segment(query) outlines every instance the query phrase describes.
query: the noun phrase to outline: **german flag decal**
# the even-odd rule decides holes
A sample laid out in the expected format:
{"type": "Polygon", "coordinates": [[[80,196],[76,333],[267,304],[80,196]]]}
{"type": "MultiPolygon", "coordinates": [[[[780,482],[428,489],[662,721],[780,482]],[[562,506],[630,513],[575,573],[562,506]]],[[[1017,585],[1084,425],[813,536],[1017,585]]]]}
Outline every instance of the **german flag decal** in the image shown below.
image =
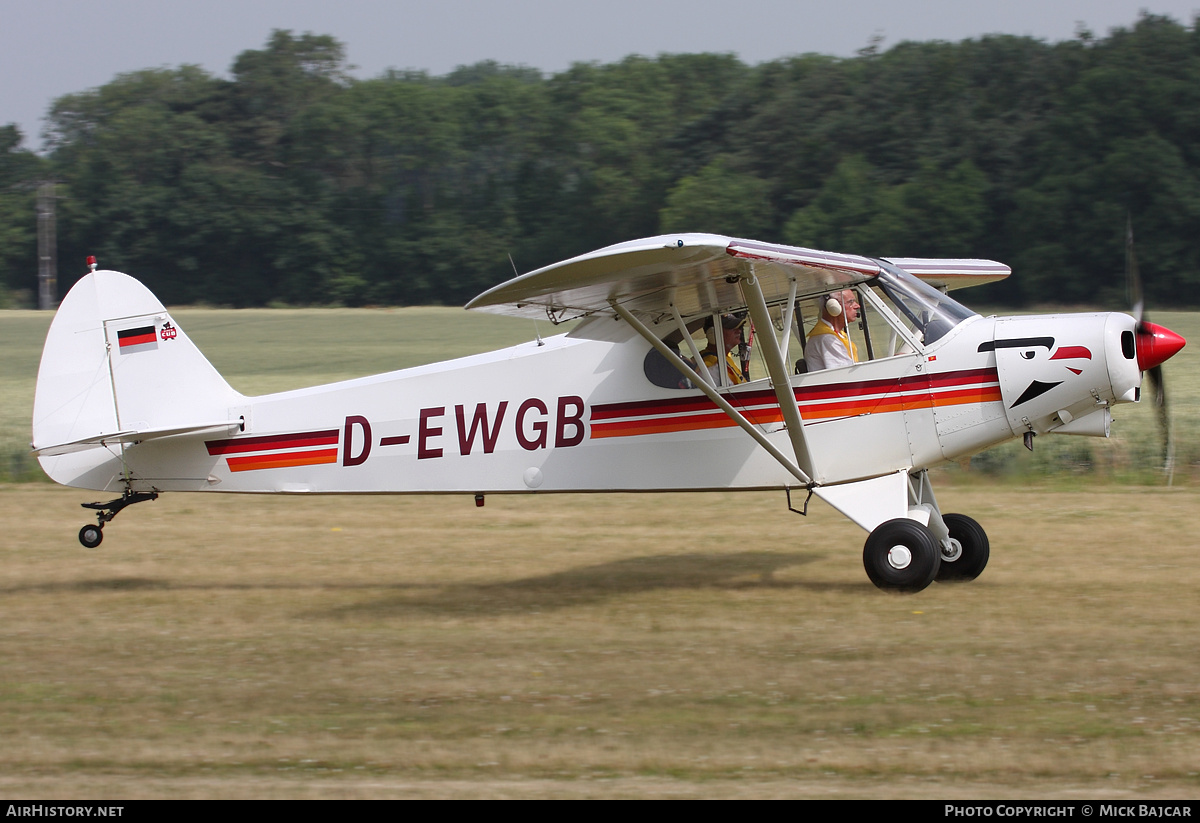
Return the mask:
{"type": "Polygon", "coordinates": [[[337,463],[340,430],[328,430],[211,441],[205,441],[209,455],[224,455],[229,469],[233,472],[337,463]]]}
{"type": "Polygon", "coordinates": [[[156,349],[157,345],[156,327],[153,325],[117,331],[120,354],[125,354],[156,349]]]}

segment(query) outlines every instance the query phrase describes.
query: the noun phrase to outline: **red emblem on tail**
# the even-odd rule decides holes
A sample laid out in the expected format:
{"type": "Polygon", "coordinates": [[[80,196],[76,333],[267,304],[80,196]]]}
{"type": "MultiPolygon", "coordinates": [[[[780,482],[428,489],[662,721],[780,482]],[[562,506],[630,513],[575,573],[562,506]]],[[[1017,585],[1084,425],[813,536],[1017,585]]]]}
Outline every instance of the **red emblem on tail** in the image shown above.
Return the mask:
{"type": "Polygon", "coordinates": [[[160,332],[160,336],[162,340],[174,339],[177,335],[177,329],[168,322],[165,323],[160,332]]]}

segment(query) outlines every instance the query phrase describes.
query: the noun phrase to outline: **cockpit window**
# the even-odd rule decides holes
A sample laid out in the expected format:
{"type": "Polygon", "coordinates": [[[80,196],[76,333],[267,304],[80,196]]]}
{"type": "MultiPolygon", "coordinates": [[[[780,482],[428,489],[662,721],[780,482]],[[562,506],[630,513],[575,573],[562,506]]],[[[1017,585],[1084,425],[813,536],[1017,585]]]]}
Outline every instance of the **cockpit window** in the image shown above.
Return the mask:
{"type": "Polygon", "coordinates": [[[650,348],[645,357],[643,367],[646,378],[654,385],[662,388],[679,389],[690,387],[690,383],[675,366],[670,363],[656,348],[650,348]]]}
{"type": "MultiPolygon", "coordinates": [[[[842,333],[854,362],[860,363],[901,355],[910,355],[939,340],[964,321],[978,315],[906,271],[884,260],[878,260],[881,270],[877,275],[795,296],[793,301],[786,300],[768,305],[772,329],[754,329],[747,323],[745,340],[757,339],[770,332],[778,341],[784,359],[799,375],[809,372],[812,358],[805,358],[813,333],[831,296],[840,294],[846,302],[843,311],[855,311],[842,333]],[[857,295],[857,305],[851,305],[847,293],[850,289],[857,295]]],[[[653,347],[644,355],[643,368],[646,379],[654,386],[671,389],[694,389],[693,384],[653,347]]],[[[695,357],[683,334],[668,321],[661,339],[687,363],[694,365],[695,357]]],[[[705,325],[714,322],[709,316],[689,318],[686,325],[697,351],[705,351],[714,344],[703,337],[705,325]]],[[[757,344],[751,353],[750,380],[766,379],[767,371],[757,344]]],[[[716,377],[724,387],[743,381],[716,377]]],[[[837,362],[816,368],[838,368],[853,364],[837,362]]]]}
{"type": "Polygon", "coordinates": [[[960,323],[976,314],[906,271],[884,260],[878,260],[883,270],[875,280],[875,284],[880,288],[900,317],[911,324],[911,330],[927,345],[938,340],[960,323]]]}
{"type": "MultiPolygon", "coordinates": [[[[686,389],[693,388],[691,381],[685,376],[662,354],[655,348],[650,348],[643,361],[643,370],[650,383],[659,387],[673,389],[686,389]]],[[[695,366],[690,346],[684,341],[682,333],[671,324],[670,330],[660,338],[673,352],[690,365],[695,366]]],[[[704,334],[706,317],[697,317],[687,321],[686,328],[697,350],[703,351],[708,344],[704,334]]]]}

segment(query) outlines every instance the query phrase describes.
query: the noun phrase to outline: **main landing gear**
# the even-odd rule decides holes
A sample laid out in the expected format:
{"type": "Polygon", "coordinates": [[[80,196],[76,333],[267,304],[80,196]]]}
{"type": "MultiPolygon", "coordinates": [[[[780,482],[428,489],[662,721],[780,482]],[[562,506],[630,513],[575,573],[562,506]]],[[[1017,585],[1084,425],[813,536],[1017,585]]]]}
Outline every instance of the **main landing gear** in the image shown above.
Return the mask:
{"type": "Polygon", "coordinates": [[[871,531],[864,546],[863,561],[868,577],[879,589],[911,593],[921,591],[934,581],[945,582],[974,580],[985,569],[990,555],[989,541],[983,528],[972,518],[961,514],[941,514],[924,471],[909,477],[909,516],[885,521],[871,531]]]}
{"type": "Polygon", "coordinates": [[[78,535],[80,543],[87,548],[95,548],[102,542],[104,525],[115,518],[118,513],[126,507],[133,504],[157,499],[158,492],[134,492],[130,489],[126,489],[122,497],[106,502],[82,503],[82,507],[97,511],[97,525],[88,524],[81,528],[78,535]]]}
{"type": "Polygon", "coordinates": [[[940,567],[935,579],[940,582],[974,580],[985,568],[989,560],[990,550],[988,538],[982,527],[973,519],[965,515],[951,513],[943,515],[943,520],[948,530],[951,547],[949,553],[943,548],[940,567]]]}
{"type": "Polygon", "coordinates": [[[863,560],[867,575],[878,588],[901,592],[915,592],[923,590],[935,579],[941,564],[939,548],[930,530],[918,521],[907,518],[898,518],[881,523],[869,535],[864,547],[863,560]]]}

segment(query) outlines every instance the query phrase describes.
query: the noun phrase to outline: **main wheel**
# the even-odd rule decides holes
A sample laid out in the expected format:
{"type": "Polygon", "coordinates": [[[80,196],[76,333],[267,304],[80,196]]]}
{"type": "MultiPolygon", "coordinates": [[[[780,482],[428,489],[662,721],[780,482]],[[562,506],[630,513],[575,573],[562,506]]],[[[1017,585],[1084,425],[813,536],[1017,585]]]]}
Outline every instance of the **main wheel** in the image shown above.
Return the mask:
{"type": "Polygon", "coordinates": [[[868,576],[879,589],[903,592],[918,592],[927,587],[937,575],[941,560],[937,542],[928,528],[917,521],[907,518],[897,518],[879,525],[869,535],[864,546],[863,561],[868,576]]]}
{"type": "Polygon", "coordinates": [[[943,515],[943,519],[948,529],[951,540],[956,541],[961,549],[955,558],[951,559],[943,555],[941,564],[936,579],[941,582],[974,580],[986,568],[990,555],[990,545],[985,531],[975,520],[965,515],[952,513],[943,515]]]}
{"type": "Polygon", "coordinates": [[[81,528],[79,532],[79,540],[84,547],[89,548],[95,548],[102,542],[103,536],[103,531],[99,526],[89,524],[81,528]]]}

